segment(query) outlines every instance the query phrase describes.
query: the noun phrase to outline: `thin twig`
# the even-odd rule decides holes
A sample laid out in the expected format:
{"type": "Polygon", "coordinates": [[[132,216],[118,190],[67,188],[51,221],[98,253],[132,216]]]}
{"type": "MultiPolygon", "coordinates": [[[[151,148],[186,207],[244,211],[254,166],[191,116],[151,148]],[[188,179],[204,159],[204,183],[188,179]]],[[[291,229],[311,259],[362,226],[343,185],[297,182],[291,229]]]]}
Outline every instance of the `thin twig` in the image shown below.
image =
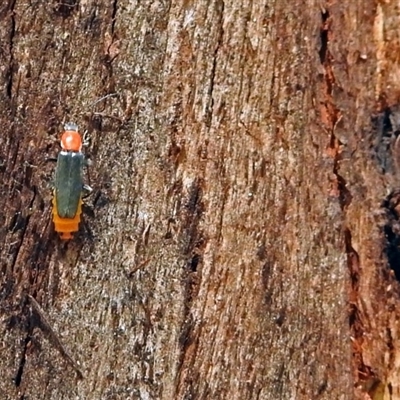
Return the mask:
{"type": "Polygon", "coordinates": [[[79,378],[83,380],[83,375],[79,368],[77,364],[72,358],[63,345],[61,341],[55,332],[46,318],[44,312],[36,300],[28,293],[28,297],[32,305],[34,310],[38,316],[40,321],[40,327],[44,333],[48,335],[50,340],[53,344],[58,350],[66,361],[74,368],[79,378]]]}

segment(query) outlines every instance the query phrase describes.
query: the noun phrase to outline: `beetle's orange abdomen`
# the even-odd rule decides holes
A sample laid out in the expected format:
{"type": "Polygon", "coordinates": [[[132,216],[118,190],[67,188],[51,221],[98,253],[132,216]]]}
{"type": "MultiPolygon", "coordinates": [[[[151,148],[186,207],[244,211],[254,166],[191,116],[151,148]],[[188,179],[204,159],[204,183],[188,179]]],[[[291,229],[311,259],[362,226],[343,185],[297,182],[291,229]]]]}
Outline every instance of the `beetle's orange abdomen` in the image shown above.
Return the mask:
{"type": "Polygon", "coordinates": [[[79,200],[77,211],[74,218],[63,218],[59,217],[57,210],[56,196],[54,194],[53,199],[53,208],[52,212],[53,216],[53,220],[55,227],[55,231],[60,234],[60,239],[65,240],[69,240],[73,238],[72,233],[79,231],[79,224],[81,219],[82,207],[82,199],[79,200]]]}

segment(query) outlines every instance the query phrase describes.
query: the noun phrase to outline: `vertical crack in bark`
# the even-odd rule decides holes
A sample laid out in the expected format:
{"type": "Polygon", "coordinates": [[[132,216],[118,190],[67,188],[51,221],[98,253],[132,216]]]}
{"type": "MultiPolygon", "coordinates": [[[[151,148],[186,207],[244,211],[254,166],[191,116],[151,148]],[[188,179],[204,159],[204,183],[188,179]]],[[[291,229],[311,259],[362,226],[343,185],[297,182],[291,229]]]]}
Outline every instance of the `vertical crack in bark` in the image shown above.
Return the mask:
{"type": "Polygon", "coordinates": [[[350,286],[349,305],[350,303],[349,322],[350,328],[352,332],[352,336],[353,358],[354,368],[359,378],[365,379],[366,376],[369,375],[370,371],[368,367],[364,365],[362,354],[362,339],[364,332],[362,321],[360,317],[358,306],[359,294],[359,287],[360,269],[359,256],[352,245],[352,236],[349,229],[345,229],[344,233],[345,241],[345,246],[347,257],[347,262],[350,278],[351,288],[350,286]]]}
{"type": "Polygon", "coordinates": [[[114,0],[112,4],[112,12],[111,29],[111,35],[113,36],[115,31],[116,19],[118,8],[118,0],[114,0]]]}
{"type": "Polygon", "coordinates": [[[15,387],[19,387],[22,381],[22,378],[26,361],[26,353],[31,341],[31,332],[29,332],[26,337],[24,341],[24,344],[22,353],[17,373],[14,379],[15,387]]]}
{"type": "MultiPolygon", "coordinates": [[[[29,211],[17,211],[14,215],[9,225],[8,230],[14,233],[18,231],[21,231],[19,235],[15,253],[12,260],[11,265],[11,271],[17,270],[17,265],[19,261],[19,255],[21,251],[24,251],[23,247],[23,243],[25,239],[27,232],[32,213],[29,211]]],[[[33,266],[37,262],[41,254],[41,249],[47,246],[43,246],[43,241],[40,237],[35,243],[34,247],[32,250],[30,257],[33,266]]],[[[30,183],[29,176],[26,175],[26,180],[24,184],[31,189],[32,193],[33,193],[27,209],[32,210],[37,195],[37,191],[36,186],[30,187],[30,183]]]]}
{"type": "Polygon", "coordinates": [[[183,322],[179,339],[179,343],[181,347],[180,362],[175,395],[176,399],[182,397],[181,390],[192,391],[193,374],[191,370],[197,349],[197,341],[200,333],[196,329],[196,321],[193,320],[191,309],[193,302],[197,295],[201,278],[201,272],[199,271],[202,261],[202,254],[205,244],[205,240],[202,232],[199,226],[204,210],[202,199],[202,184],[201,180],[195,180],[192,184],[189,190],[187,203],[185,207],[184,220],[182,224],[184,228],[183,237],[183,253],[186,258],[186,264],[183,277],[184,287],[184,309],[183,322]]]}
{"type": "MultiPolygon", "coordinates": [[[[385,102],[379,113],[373,116],[371,120],[372,124],[372,132],[370,141],[373,155],[379,167],[381,173],[396,176],[400,171],[400,108],[398,104],[389,107],[385,102]]],[[[394,273],[397,280],[400,281],[400,190],[396,187],[383,201],[381,205],[385,216],[385,223],[383,227],[383,232],[385,240],[384,250],[389,267],[394,273]]]]}
{"type": "Polygon", "coordinates": [[[387,260],[389,267],[394,273],[397,280],[400,281],[400,191],[395,191],[383,202],[382,207],[385,211],[386,217],[386,223],[383,228],[386,241],[385,251],[387,260]]]}
{"type": "Polygon", "coordinates": [[[339,172],[340,150],[342,144],[335,134],[335,129],[336,125],[340,120],[342,116],[340,110],[336,107],[333,96],[333,89],[336,80],[333,72],[332,63],[333,58],[329,50],[329,35],[332,21],[328,10],[321,13],[322,24],[320,33],[321,45],[319,52],[320,61],[324,68],[325,74],[325,78],[324,82],[325,86],[325,100],[322,107],[325,109],[326,121],[330,135],[330,140],[328,148],[328,152],[333,159],[333,174],[335,178],[332,183],[333,187],[331,193],[339,198],[340,205],[343,211],[351,202],[352,198],[350,191],[346,187],[346,182],[339,172]]]}
{"type": "Polygon", "coordinates": [[[219,30],[217,41],[212,59],[212,67],[210,75],[210,83],[208,95],[209,97],[209,105],[207,108],[205,125],[209,128],[211,125],[212,117],[214,113],[214,104],[213,95],[217,65],[218,61],[218,53],[222,45],[224,32],[223,27],[223,18],[225,6],[224,1],[217,1],[216,5],[217,9],[216,11],[218,15],[217,23],[219,30]]]}
{"type": "Polygon", "coordinates": [[[13,56],[14,49],[14,40],[16,32],[16,27],[15,14],[14,10],[15,8],[16,0],[13,0],[10,4],[9,10],[11,17],[11,26],[8,45],[9,51],[9,61],[7,75],[8,75],[8,79],[6,91],[7,95],[10,99],[12,98],[13,84],[14,54],[13,56]]]}
{"type": "Polygon", "coordinates": [[[330,16],[328,11],[323,11],[325,12],[321,12],[322,25],[320,33],[321,45],[321,47],[319,53],[320,58],[320,62],[324,65],[327,59],[328,51],[328,39],[329,41],[328,34],[329,28],[328,21],[330,16]]]}
{"type": "MultiPolygon", "coordinates": [[[[113,66],[114,61],[118,56],[120,52],[119,45],[119,41],[115,31],[118,9],[118,0],[114,0],[111,4],[111,20],[109,23],[109,30],[105,36],[105,49],[104,54],[102,58],[102,63],[105,68],[105,73],[102,78],[103,87],[106,94],[104,98],[110,94],[116,92],[115,87],[115,82],[113,66]]],[[[119,118],[112,115],[108,115],[98,112],[94,114],[101,120],[101,117],[106,117],[118,120],[122,125],[123,121],[119,118]]]]}
{"type": "Polygon", "coordinates": [[[335,178],[332,184],[333,188],[331,193],[339,198],[340,205],[342,210],[351,203],[352,197],[350,192],[346,187],[346,182],[339,172],[340,150],[342,144],[335,134],[335,127],[341,118],[341,112],[336,106],[333,97],[333,88],[335,84],[335,77],[333,72],[332,63],[333,58],[329,50],[329,34],[331,27],[332,20],[328,10],[321,13],[322,24],[320,33],[321,45],[319,52],[320,59],[325,71],[325,78],[324,82],[325,86],[325,100],[323,106],[325,110],[328,128],[330,135],[330,142],[327,150],[333,159],[333,174],[335,178]]]}

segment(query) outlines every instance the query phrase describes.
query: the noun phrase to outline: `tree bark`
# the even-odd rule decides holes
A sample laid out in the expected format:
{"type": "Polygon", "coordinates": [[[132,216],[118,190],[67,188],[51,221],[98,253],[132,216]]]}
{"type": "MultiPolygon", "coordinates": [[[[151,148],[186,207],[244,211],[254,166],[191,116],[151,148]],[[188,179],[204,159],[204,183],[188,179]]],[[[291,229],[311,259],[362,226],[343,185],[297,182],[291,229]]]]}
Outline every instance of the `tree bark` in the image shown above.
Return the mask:
{"type": "Polygon", "coordinates": [[[0,164],[2,206],[0,240],[1,281],[0,398],[13,399],[399,399],[399,250],[400,238],[397,154],[398,55],[399,48],[398,19],[394,4],[369,1],[363,3],[235,1],[120,1],[108,2],[66,0],[50,2],[11,0],[0,6],[1,109],[0,164]],[[52,178],[62,124],[73,120],[90,139],[84,153],[91,159],[86,180],[94,188],[80,232],[66,244],[55,235],[51,220],[52,178]]]}

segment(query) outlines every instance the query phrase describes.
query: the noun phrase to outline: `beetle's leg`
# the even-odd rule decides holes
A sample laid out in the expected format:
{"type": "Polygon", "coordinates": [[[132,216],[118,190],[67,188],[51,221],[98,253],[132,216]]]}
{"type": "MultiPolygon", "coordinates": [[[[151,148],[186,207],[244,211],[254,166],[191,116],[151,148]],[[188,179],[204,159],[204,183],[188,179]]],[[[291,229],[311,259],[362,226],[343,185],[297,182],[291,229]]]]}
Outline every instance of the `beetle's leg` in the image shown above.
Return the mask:
{"type": "Polygon", "coordinates": [[[83,165],[85,166],[83,167],[87,167],[91,165],[92,165],[92,160],[88,158],[85,157],[83,165]]]}
{"type": "Polygon", "coordinates": [[[90,139],[89,135],[88,130],[85,130],[82,136],[82,145],[84,146],[88,146],[90,143],[90,139]]]}
{"type": "Polygon", "coordinates": [[[91,164],[91,160],[90,160],[85,157],[84,160],[84,165],[87,177],[88,185],[83,185],[83,191],[87,192],[91,192],[93,190],[90,186],[91,181],[90,177],[89,168],[88,168],[91,164]]]}
{"type": "Polygon", "coordinates": [[[88,185],[84,184],[82,188],[82,190],[84,193],[82,196],[83,199],[87,198],[93,191],[93,188],[88,185]]]}
{"type": "Polygon", "coordinates": [[[84,191],[90,193],[94,190],[93,189],[91,186],[84,184],[82,188],[83,190],[84,191]]]}
{"type": "Polygon", "coordinates": [[[55,188],[55,178],[53,173],[53,176],[51,178],[47,175],[43,174],[42,177],[42,178],[46,183],[45,187],[47,188],[45,189],[50,189],[54,190],[55,188]]]}

